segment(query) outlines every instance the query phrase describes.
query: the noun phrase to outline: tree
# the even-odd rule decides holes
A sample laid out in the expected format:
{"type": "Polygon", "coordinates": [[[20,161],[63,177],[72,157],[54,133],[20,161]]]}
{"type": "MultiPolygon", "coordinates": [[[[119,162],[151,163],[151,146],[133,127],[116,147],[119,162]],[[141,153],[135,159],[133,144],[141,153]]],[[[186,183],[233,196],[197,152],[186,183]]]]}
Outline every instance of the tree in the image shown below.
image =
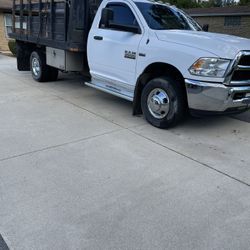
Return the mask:
{"type": "Polygon", "coordinates": [[[250,0],[240,0],[239,5],[244,5],[242,6],[249,5],[250,5],[250,0]]]}
{"type": "MultiPolygon", "coordinates": [[[[210,0],[206,1],[196,0],[162,0],[160,1],[167,2],[180,8],[185,8],[183,9],[202,7],[206,8],[213,7],[217,7],[230,6],[237,5],[237,1],[235,0],[210,0]]],[[[239,5],[250,5],[250,0],[240,0],[239,5]]]]}
{"type": "Polygon", "coordinates": [[[178,6],[176,7],[187,9],[187,8],[191,8],[200,7],[200,6],[199,2],[198,4],[196,0],[168,0],[170,1],[166,1],[173,5],[178,6]]]}
{"type": "Polygon", "coordinates": [[[231,6],[236,5],[236,4],[235,0],[225,0],[224,2],[224,6],[231,6]]]}
{"type": "Polygon", "coordinates": [[[203,2],[202,3],[202,7],[218,7],[229,6],[236,5],[236,1],[234,0],[211,0],[203,2]]]}

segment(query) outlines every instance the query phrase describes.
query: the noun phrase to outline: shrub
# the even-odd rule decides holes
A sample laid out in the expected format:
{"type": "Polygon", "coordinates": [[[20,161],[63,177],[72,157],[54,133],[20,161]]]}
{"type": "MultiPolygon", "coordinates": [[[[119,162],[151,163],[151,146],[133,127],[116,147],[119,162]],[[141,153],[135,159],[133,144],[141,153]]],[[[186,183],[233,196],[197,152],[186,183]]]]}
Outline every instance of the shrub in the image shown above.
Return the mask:
{"type": "Polygon", "coordinates": [[[14,56],[16,56],[16,41],[14,40],[9,40],[8,44],[9,48],[9,49],[14,56]]]}

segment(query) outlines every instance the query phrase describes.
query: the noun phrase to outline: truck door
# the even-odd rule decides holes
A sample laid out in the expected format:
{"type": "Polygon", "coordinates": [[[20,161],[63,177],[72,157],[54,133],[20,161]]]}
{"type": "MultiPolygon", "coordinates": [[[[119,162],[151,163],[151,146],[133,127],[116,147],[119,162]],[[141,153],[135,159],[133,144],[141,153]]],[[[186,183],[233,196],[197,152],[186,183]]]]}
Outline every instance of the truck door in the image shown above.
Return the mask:
{"type": "MultiPolygon", "coordinates": [[[[124,93],[133,97],[135,82],[136,65],[137,61],[139,44],[142,38],[142,34],[138,34],[133,32],[129,32],[116,28],[103,27],[101,23],[94,22],[88,38],[88,59],[92,81],[105,83],[105,88],[109,88],[114,91],[124,93]]],[[[105,7],[112,9],[114,13],[113,23],[120,25],[127,25],[136,26],[140,29],[137,19],[130,6],[124,3],[119,3],[110,3],[105,7]]]]}

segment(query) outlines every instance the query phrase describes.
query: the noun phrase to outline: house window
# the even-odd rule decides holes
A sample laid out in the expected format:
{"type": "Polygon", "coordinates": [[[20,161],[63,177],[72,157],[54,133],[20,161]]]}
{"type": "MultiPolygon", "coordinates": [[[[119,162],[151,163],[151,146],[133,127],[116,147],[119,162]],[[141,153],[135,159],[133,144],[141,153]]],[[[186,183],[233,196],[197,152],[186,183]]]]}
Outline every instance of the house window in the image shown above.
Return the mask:
{"type": "Polygon", "coordinates": [[[226,16],[225,19],[224,26],[240,26],[241,24],[241,16],[226,16]]]}
{"type": "MultiPolygon", "coordinates": [[[[9,34],[12,33],[13,22],[12,21],[12,15],[10,14],[5,14],[4,17],[5,23],[4,21],[5,25],[5,29],[6,37],[9,38],[9,34]]],[[[20,16],[15,16],[15,27],[16,29],[20,29],[21,26],[20,21],[20,16]]],[[[27,29],[27,17],[24,17],[23,20],[23,27],[22,27],[24,30],[27,29]]]]}
{"type": "Polygon", "coordinates": [[[9,35],[12,31],[12,15],[10,14],[6,14],[4,17],[5,23],[5,27],[6,37],[9,38],[9,35]]]}

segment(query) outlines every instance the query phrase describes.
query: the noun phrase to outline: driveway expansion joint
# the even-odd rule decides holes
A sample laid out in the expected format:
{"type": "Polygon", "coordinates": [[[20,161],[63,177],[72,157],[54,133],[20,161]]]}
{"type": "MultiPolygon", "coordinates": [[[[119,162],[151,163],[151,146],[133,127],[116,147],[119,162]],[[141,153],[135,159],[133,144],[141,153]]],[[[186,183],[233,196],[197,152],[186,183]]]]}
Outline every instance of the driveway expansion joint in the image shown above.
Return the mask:
{"type": "Polygon", "coordinates": [[[117,129],[115,130],[114,130],[100,134],[87,137],[76,140],[71,141],[55,145],[50,146],[35,150],[19,154],[7,157],[0,159],[0,162],[2,162],[17,158],[24,156],[25,156],[41,152],[62,147],[68,145],[74,144],[85,141],[100,137],[106,135],[114,133],[123,130],[121,129],[117,129]]]}
{"type": "Polygon", "coordinates": [[[127,129],[136,135],[140,136],[145,139],[152,142],[153,143],[177,154],[190,160],[195,162],[204,167],[209,168],[209,169],[214,171],[231,179],[232,180],[236,181],[246,186],[250,187],[250,184],[235,177],[222,171],[217,169],[214,167],[200,161],[192,157],[178,151],[160,143],[154,140],[140,134],[136,132],[129,129],[127,129]]]}

